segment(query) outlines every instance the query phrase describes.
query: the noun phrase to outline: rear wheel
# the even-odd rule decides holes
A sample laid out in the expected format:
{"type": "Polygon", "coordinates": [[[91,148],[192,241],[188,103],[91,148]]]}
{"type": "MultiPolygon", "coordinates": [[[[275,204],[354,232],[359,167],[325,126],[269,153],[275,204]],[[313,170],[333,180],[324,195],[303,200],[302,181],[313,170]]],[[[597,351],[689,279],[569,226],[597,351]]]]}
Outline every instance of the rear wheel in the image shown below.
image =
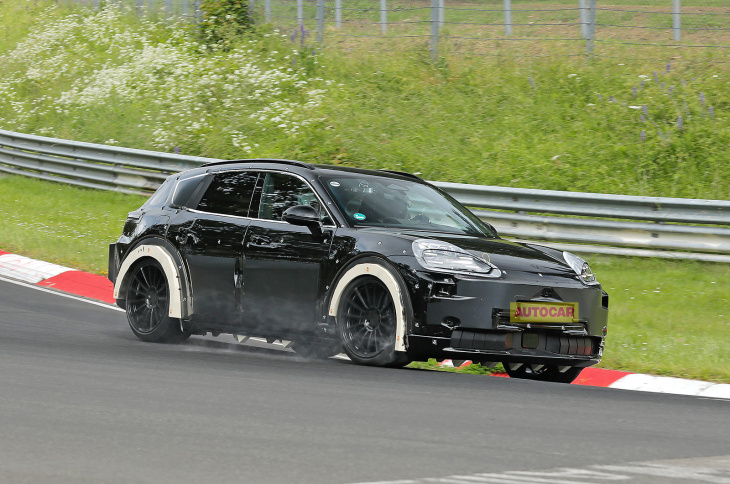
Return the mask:
{"type": "Polygon", "coordinates": [[[405,352],[395,352],[397,317],[395,305],[389,290],[379,279],[369,276],[362,276],[352,281],[343,292],[338,309],[337,325],[343,348],[352,361],[364,365],[400,367],[410,362],[405,352]]]}
{"type": "Polygon", "coordinates": [[[568,368],[551,365],[522,364],[518,366],[514,363],[504,363],[503,365],[510,378],[516,378],[565,383],[572,383],[579,375],[583,368],[575,367],[568,367],[568,368]]]}
{"type": "Polygon", "coordinates": [[[135,335],[142,341],[164,343],[178,343],[187,339],[191,334],[182,330],[178,319],[168,317],[169,311],[169,286],[163,270],[159,263],[152,259],[147,259],[136,266],[130,276],[126,294],[126,313],[130,327],[135,335]]]}

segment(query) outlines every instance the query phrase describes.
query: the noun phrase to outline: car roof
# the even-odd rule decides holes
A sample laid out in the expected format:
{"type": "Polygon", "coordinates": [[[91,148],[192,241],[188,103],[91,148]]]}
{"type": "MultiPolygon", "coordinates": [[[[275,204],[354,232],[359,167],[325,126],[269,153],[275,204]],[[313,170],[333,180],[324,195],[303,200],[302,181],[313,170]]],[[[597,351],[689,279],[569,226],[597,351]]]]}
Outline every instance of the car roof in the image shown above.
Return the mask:
{"type": "Polygon", "coordinates": [[[197,168],[192,169],[187,171],[192,175],[210,171],[218,171],[222,169],[280,168],[287,171],[298,172],[302,174],[307,174],[312,171],[319,174],[353,173],[358,174],[378,176],[389,178],[404,179],[423,183],[424,181],[416,175],[406,172],[384,169],[374,170],[334,165],[312,164],[295,160],[281,159],[241,159],[237,160],[223,160],[204,164],[197,168]]]}

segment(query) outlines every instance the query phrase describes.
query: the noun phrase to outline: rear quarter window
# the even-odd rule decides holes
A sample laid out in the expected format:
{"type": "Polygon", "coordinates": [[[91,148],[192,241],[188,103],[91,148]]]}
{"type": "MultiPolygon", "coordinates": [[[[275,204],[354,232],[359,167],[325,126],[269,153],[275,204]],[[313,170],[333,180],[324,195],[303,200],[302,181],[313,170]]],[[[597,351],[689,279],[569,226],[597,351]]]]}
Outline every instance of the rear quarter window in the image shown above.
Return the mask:
{"type": "Polygon", "coordinates": [[[172,189],[175,185],[174,183],[176,176],[173,175],[167,178],[163,183],[142,206],[141,209],[161,208],[165,205],[172,189]]]}
{"type": "Polygon", "coordinates": [[[191,197],[200,183],[204,180],[204,176],[197,176],[195,177],[189,178],[179,181],[173,194],[172,205],[175,207],[186,207],[190,208],[190,201],[191,197]]]}

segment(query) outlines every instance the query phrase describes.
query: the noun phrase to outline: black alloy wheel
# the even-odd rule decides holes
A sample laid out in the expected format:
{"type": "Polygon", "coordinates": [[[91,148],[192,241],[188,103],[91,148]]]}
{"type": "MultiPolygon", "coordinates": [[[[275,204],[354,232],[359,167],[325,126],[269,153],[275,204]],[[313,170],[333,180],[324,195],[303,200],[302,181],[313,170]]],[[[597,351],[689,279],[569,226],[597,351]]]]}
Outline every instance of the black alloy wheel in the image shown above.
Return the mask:
{"type": "Polygon", "coordinates": [[[510,378],[515,378],[554,382],[561,383],[571,383],[576,379],[583,369],[578,367],[571,367],[562,373],[558,366],[550,365],[537,365],[523,364],[517,369],[511,369],[509,363],[502,364],[510,378]]]}
{"type": "Polygon", "coordinates": [[[397,326],[397,318],[395,306],[389,290],[381,281],[374,277],[365,276],[352,281],[342,295],[338,315],[338,327],[343,347],[350,359],[360,364],[380,366],[403,366],[409,363],[406,354],[394,351],[397,326]]]}
{"type": "Polygon", "coordinates": [[[188,338],[190,334],[181,330],[179,320],[168,317],[169,307],[169,286],[162,268],[156,260],[146,259],[133,269],[127,286],[126,301],[126,311],[129,324],[134,334],[141,340],[151,342],[167,342],[174,343],[183,341],[188,338]]]}

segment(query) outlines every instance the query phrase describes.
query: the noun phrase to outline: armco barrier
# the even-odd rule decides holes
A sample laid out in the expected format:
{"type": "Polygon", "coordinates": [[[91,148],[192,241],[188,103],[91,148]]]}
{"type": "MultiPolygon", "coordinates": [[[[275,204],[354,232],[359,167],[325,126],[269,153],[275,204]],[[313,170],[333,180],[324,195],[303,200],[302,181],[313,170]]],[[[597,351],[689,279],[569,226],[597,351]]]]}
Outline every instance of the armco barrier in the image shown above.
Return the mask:
{"type": "Polygon", "coordinates": [[[24,134],[0,130],[0,171],[18,174],[91,188],[119,191],[124,193],[149,194],[156,189],[169,174],[197,166],[217,159],[187,156],[73,141],[24,134]]]}
{"type": "MultiPolygon", "coordinates": [[[[511,238],[552,241],[554,245],[583,252],[612,253],[621,255],[678,258],[730,262],[730,201],[633,196],[526,189],[432,182],[470,208],[481,218],[495,226],[500,233],[511,238]]],[[[0,171],[93,188],[148,195],[170,174],[217,159],[196,157],[64,140],[0,130],[0,171]]]]}

